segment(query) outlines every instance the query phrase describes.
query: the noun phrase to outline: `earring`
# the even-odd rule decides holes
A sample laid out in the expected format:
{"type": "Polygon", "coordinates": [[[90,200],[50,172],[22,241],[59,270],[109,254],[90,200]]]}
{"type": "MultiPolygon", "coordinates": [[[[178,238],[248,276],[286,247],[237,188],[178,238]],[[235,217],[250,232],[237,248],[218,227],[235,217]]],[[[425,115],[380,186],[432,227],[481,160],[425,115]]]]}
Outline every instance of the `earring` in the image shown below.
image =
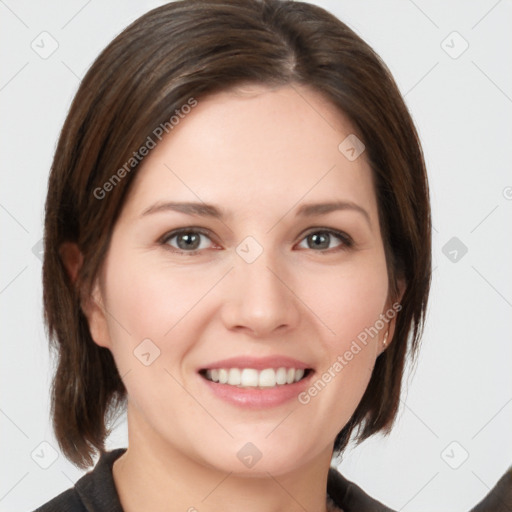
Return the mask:
{"type": "Polygon", "coordinates": [[[389,330],[387,330],[384,336],[383,342],[383,346],[386,347],[388,336],[389,330]]]}

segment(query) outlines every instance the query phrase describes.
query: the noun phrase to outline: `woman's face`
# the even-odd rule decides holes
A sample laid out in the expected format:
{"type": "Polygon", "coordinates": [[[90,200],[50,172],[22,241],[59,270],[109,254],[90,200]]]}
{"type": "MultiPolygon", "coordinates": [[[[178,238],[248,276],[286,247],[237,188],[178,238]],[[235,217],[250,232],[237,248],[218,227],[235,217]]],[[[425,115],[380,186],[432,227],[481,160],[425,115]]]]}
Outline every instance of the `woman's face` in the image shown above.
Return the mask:
{"type": "Polygon", "coordinates": [[[351,416],[366,389],[388,325],[381,320],[391,305],[388,300],[388,278],[371,170],[360,147],[351,148],[352,126],[318,94],[304,87],[290,86],[274,89],[253,86],[202,99],[145,158],[114,230],[109,250],[94,292],[96,304],[88,314],[93,339],[111,350],[128,392],[130,440],[141,438],[149,450],[178,455],[207,466],[231,472],[279,475],[331,454],[334,438],[351,416]]]}

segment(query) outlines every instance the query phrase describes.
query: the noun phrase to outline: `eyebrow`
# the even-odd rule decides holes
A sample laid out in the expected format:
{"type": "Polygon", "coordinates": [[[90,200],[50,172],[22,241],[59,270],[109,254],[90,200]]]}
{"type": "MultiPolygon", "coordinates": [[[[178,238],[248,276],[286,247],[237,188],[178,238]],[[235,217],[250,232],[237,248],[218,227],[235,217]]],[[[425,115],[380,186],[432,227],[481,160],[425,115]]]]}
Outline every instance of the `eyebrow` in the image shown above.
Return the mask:
{"type": "MultiPolygon", "coordinates": [[[[225,212],[214,205],[202,202],[159,202],[149,207],[142,213],[141,217],[160,212],[174,211],[190,215],[194,215],[215,218],[221,220],[228,216],[225,212]]],[[[335,201],[331,202],[304,204],[300,206],[296,212],[297,216],[306,217],[310,217],[327,214],[336,211],[348,210],[357,212],[363,215],[368,224],[371,226],[371,221],[370,216],[366,210],[357,204],[350,201],[335,201]]]]}

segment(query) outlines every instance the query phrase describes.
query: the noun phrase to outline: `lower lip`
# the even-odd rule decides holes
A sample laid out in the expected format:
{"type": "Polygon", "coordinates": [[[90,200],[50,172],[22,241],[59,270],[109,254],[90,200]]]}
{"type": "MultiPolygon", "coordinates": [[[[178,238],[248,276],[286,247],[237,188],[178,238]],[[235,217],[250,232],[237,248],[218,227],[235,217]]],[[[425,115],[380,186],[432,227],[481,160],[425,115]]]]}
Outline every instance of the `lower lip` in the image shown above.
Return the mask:
{"type": "Polygon", "coordinates": [[[227,402],[243,408],[261,409],[275,407],[279,406],[294,399],[298,400],[298,395],[306,388],[314,372],[310,371],[308,375],[298,382],[290,384],[280,385],[270,388],[245,388],[212,382],[200,375],[201,379],[216,396],[227,402]]]}

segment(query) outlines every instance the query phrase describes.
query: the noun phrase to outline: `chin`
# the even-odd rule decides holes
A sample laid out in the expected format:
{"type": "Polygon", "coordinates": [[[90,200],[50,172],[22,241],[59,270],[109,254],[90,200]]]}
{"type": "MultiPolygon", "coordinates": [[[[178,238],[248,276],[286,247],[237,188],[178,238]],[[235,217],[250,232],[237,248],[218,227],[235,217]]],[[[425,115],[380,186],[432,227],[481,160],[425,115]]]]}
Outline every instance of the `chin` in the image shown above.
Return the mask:
{"type": "Polygon", "coordinates": [[[207,454],[202,454],[206,463],[221,471],[235,474],[242,477],[258,478],[288,474],[307,464],[320,455],[321,449],[318,445],[311,443],[311,436],[306,434],[294,436],[290,436],[288,432],[284,432],[285,435],[278,436],[273,434],[266,438],[262,435],[252,435],[237,436],[227,444],[213,442],[209,445],[217,447],[207,454]],[[308,439],[311,445],[304,445],[304,439],[308,439]]]}

